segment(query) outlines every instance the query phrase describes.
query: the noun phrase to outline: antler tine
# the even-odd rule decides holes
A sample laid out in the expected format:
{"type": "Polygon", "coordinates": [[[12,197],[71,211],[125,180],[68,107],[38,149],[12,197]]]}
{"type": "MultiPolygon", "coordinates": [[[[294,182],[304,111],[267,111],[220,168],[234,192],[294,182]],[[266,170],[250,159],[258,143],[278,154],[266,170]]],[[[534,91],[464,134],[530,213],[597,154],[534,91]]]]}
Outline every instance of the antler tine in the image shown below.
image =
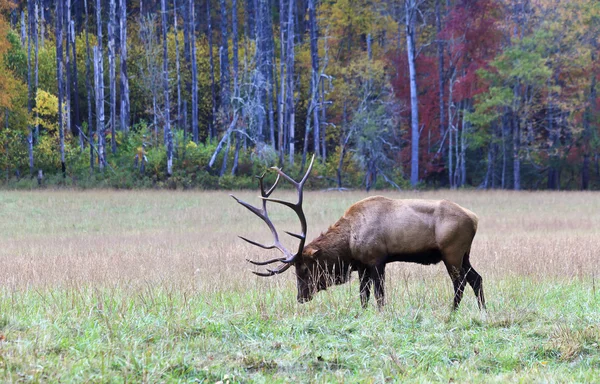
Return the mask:
{"type": "MultiPolygon", "coordinates": [[[[256,262],[248,259],[248,261],[256,265],[266,265],[276,262],[291,263],[295,256],[290,253],[281,243],[279,239],[279,236],[273,224],[268,216],[265,199],[263,201],[263,205],[262,209],[254,206],[239,199],[233,195],[229,195],[233,198],[240,204],[262,219],[267,225],[271,232],[274,238],[274,243],[268,246],[240,236],[246,242],[264,249],[277,249],[286,256],[284,257],[271,259],[264,262],[256,262]]],[[[280,176],[278,175],[276,180],[269,190],[265,191],[263,180],[266,174],[266,172],[261,175],[256,177],[259,179],[259,185],[262,199],[268,198],[275,189],[280,180],[280,176]]]]}
{"type": "Polygon", "coordinates": [[[265,272],[259,272],[253,271],[254,274],[261,277],[268,277],[285,272],[286,270],[290,268],[292,264],[288,263],[289,264],[284,264],[280,265],[277,269],[267,269],[268,272],[264,273],[265,272]]]}
{"type": "Polygon", "coordinates": [[[266,249],[278,249],[287,257],[283,258],[276,258],[261,262],[246,259],[252,264],[261,266],[278,262],[282,263],[277,269],[267,269],[267,272],[259,272],[253,271],[254,274],[263,277],[267,277],[282,273],[289,269],[296,257],[301,254],[306,239],[307,225],[305,216],[302,209],[303,193],[303,187],[312,169],[315,156],[313,155],[306,173],[299,183],[287,175],[277,167],[272,167],[278,174],[277,179],[271,187],[266,191],[264,187],[264,179],[266,172],[256,178],[258,178],[262,202],[262,209],[253,206],[231,195],[236,201],[261,218],[268,226],[274,238],[274,243],[269,246],[256,242],[240,236],[244,240],[256,246],[266,249]],[[288,234],[301,240],[300,241],[298,252],[293,255],[281,244],[277,231],[268,216],[267,207],[267,201],[278,203],[289,207],[297,214],[300,220],[302,230],[301,234],[284,231],[288,234]],[[295,204],[283,200],[275,199],[271,199],[270,196],[276,188],[279,182],[281,177],[283,177],[294,185],[298,193],[298,200],[295,204]]]}
{"type": "Polygon", "coordinates": [[[303,198],[303,188],[313,167],[315,156],[313,155],[307,170],[300,182],[297,182],[289,176],[283,172],[280,168],[274,167],[271,168],[295,186],[298,193],[298,202],[293,203],[278,199],[272,199],[267,196],[262,198],[264,202],[269,201],[284,205],[290,208],[298,215],[301,225],[301,234],[290,233],[286,231],[289,235],[300,239],[297,255],[301,254],[306,240],[307,226],[306,218],[302,208],[303,198]]]}

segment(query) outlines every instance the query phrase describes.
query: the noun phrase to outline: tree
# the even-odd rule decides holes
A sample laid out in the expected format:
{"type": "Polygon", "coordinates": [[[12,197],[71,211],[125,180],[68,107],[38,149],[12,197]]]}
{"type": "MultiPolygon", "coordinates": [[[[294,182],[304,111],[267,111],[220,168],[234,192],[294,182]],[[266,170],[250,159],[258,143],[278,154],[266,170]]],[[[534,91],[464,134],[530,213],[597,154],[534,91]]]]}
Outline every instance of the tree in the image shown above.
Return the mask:
{"type": "Polygon", "coordinates": [[[164,102],[164,129],[165,143],[167,155],[167,174],[171,177],[173,169],[173,149],[172,134],[170,126],[170,116],[169,93],[168,66],[167,34],[168,25],[167,27],[166,6],[166,0],[161,0],[162,24],[163,50],[163,80],[164,102]]]}
{"type": "Polygon", "coordinates": [[[127,29],[127,9],[126,0],[120,0],[120,15],[119,20],[120,28],[120,47],[121,51],[120,72],[120,78],[121,104],[120,113],[121,130],[128,133],[130,120],[130,100],[129,83],[127,67],[127,44],[128,40],[127,29]]]}

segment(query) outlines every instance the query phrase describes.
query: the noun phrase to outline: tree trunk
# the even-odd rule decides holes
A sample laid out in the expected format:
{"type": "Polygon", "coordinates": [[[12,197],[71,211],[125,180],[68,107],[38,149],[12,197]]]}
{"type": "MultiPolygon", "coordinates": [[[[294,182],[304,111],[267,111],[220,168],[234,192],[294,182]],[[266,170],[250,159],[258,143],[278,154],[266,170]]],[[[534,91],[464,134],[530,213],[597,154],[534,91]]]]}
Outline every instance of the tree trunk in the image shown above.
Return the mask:
{"type": "Polygon", "coordinates": [[[415,0],[406,0],[406,29],[407,51],[409,68],[411,105],[411,186],[415,187],[419,180],[419,127],[418,100],[416,76],[416,52],[415,43],[416,39],[415,22],[417,10],[417,6],[415,0]]]}
{"type": "Polygon", "coordinates": [[[173,26],[176,52],[176,62],[177,100],[177,126],[181,127],[182,123],[182,112],[181,89],[180,59],[178,38],[177,15],[177,1],[173,0],[173,10],[174,28],[173,26]]]}
{"type": "Polygon", "coordinates": [[[127,47],[127,9],[126,0],[120,0],[120,15],[119,19],[120,27],[120,48],[121,52],[120,71],[120,99],[121,103],[120,107],[120,121],[121,131],[125,132],[129,132],[130,116],[130,97],[128,76],[127,67],[127,54],[128,56],[127,47]]]}
{"type": "Polygon", "coordinates": [[[195,26],[195,6],[193,0],[189,0],[188,4],[189,10],[189,16],[190,22],[189,29],[191,49],[192,83],[191,87],[192,95],[192,130],[193,140],[196,144],[199,143],[198,105],[198,90],[197,67],[196,39],[195,26]]]}
{"type": "Polygon", "coordinates": [[[216,112],[216,93],[215,86],[214,65],[213,50],[212,31],[212,27],[210,7],[210,0],[206,0],[206,7],[208,27],[207,33],[208,37],[209,49],[210,76],[211,80],[211,91],[212,111],[211,116],[209,122],[209,139],[212,141],[216,136],[215,124],[216,112]]]}
{"type": "Polygon", "coordinates": [[[294,164],[295,144],[295,110],[294,87],[294,62],[295,58],[294,49],[295,44],[294,41],[295,32],[294,25],[294,18],[295,0],[289,0],[289,4],[287,32],[287,72],[288,86],[287,93],[288,91],[287,109],[289,116],[289,162],[292,166],[294,164]]]}
{"type": "Polygon", "coordinates": [[[75,29],[75,23],[72,17],[71,4],[71,0],[68,0],[67,26],[68,30],[67,38],[70,40],[71,51],[73,60],[71,78],[72,82],[73,108],[73,120],[72,122],[74,131],[76,132],[79,138],[80,147],[83,152],[84,140],[81,130],[81,123],[80,112],[78,75],[77,64],[76,34],[75,29]]]}
{"type": "MultiPolygon", "coordinates": [[[[320,146],[320,129],[319,114],[318,101],[320,85],[318,49],[318,22],[316,17],[315,0],[308,0],[309,25],[310,37],[311,65],[311,98],[310,102],[312,106],[313,132],[313,144],[314,152],[318,158],[321,155],[320,146]]],[[[307,116],[307,120],[311,120],[310,112],[307,116]]],[[[324,163],[325,159],[323,156],[322,160],[324,163]]]]}
{"type": "Polygon", "coordinates": [[[172,135],[170,127],[170,113],[169,94],[168,71],[168,60],[167,37],[167,31],[166,0],[161,0],[162,26],[163,48],[163,74],[164,106],[164,130],[166,142],[167,158],[167,172],[168,176],[172,176],[173,150],[173,146],[172,135]]]}
{"type": "MultiPolygon", "coordinates": [[[[438,83],[439,91],[439,125],[440,137],[443,138],[446,136],[445,125],[444,90],[445,86],[444,65],[444,43],[441,36],[442,28],[442,20],[440,0],[436,0],[435,6],[436,20],[437,43],[438,55],[438,73],[439,79],[438,83]]],[[[446,157],[445,156],[444,144],[442,140],[440,144],[442,148],[442,158],[446,157]]]]}
{"type": "MultiPolygon", "coordinates": [[[[35,0],[35,10],[34,31],[35,57],[35,84],[34,93],[32,96],[35,100],[39,86],[39,54],[38,23],[39,21],[38,16],[39,12],[38,7],[38,0],[35,0]]],[[[39,116],[38,112],[36,112],[35,121],[36,121],[35,126],[35,133],[33,138],[36,142],[39,138],[39,124],[37,123],[39,116]]],[[[33,139],[32,142],[33,145],[33,139]]]]}
{"type": "Polygon", "coordinates": [[[238,72],[239,68],[238,47],[238,11],[237,0],[232,0],[232,44],[233,58],[232,56],[233,64],[233,72],[234,76],[233,81],[233,91],[234,97],[239,97],[239,79],[238,72]]]}
{"type": "MultiPolygon", "coordinates": [[[[31,114],[33,102],[32,97],[33,97],[32,86],[32,69],[31,60],[32,38],[35,33],[34,25],[32,0],[28,0],[27,3],[29,19],[29,32],[27,42],[27,83],[28,87],[27,100],[27,110],[29,114],[31,114]]],[[[28,127],[28,135],[27,137],[30,174],[33,178],[34,170],[33,140],[33,127],[29,122],[28,127]]]]}
{"type": "Polygon", "coordinates": [[[284,0],[279,0],[280,27],[280,90],[278,94],[278,139],[279,161],[280,165],[282,165],[284,160],[284,154],[286,149],[285,140],[285,130],[284,126],[285,122],[285,101],[286,89],[285,85],[287,80],[286,68],[287,58],[286,60],[285,33],[286,29],[285,24],[284,0]]]}
{"type": "Polygon", "coordinates": [[[66,109],[64,116],[65,120],[65,128],[70,130],[74,137],[78,134],[77,130],[72,123],[71,118],[71,100],[72,96],[71,89],[71,80],[72,82],[71,73],[70,56],[71,54],[69,26],[70,16],[71,0],[66,0],[66,13],[63,7],[63,18],[62,22],[65,35],[64,35],[66,43],[64,68],[63,69],[66,73],[66,81],[64,85],[65,87],[64,93],[66,109]]]}
{"type": "Polygon", "coordinates": [[[62,24],[63,14],[62,7],[63,9],[62,1],[57,1],[56,6],[56,27],[55,31],[56,35],[56,49],[57,71],[58,105],[58,123],[60,147],[61,167],[63,178],[66,178],[65,152],[64,141],[64,130],[62,109],[63,91],[63,37],[62,33],[63,31],[62,24]]]}
{"type": "Polygon", "coordinates": [[[221,45],[220,46],[220,64],[221,62],[220,70],[221,92],[221,107],[225,116],[229,115],[229,108],[231,93],[228,47],[228,28],[227,11],[226,0],[219,0],[220,8],[221,45]]]}
{"type": "Polygon", "coordinates": [[[453,118],[452,106],[453,100],[453,88],[455,76],[455,72],[452,68],[451,75],[449,81],[448,106],[448,165],[448,174],[449,178],[450,188],[455,188],[454,178],[453,159],[453,133],[454,129],[453,118]]]}
{"type": "Polygon", "coordinates": [[[325,86],[325,82],[321,82],[321,106],[320,110],[321,112],[320,123],[324,127],[319,131],[321,131],[322,146],[321,153],[325,162],[327,158],[327,145],[326,124],[325,126],[326,120],[326,113],[325,86]]]}
{"type": "Polygon", "coordinates": [[[87,131],[88,139],[88,143],[90,147],[90,172],[93,172],[94,168],[94,148],[93,127],[92,104],[91,100],[92,96],[91,75],[92,77],[91,68],[90,46],[89,41],[89,20],[88,7],[87,0],[84,0],[85,18],[85,26],[86,48],[86,81],[87,99],[88,113],[88,133],[87,131]]]}
{"type": "Polygon", "coordinates": [[[95,85],[96,89],[95,93],[96,97],[96,118],[97,126],[96,130],[98,138],[98,159],[99,169],[103,171],[105,163],[105,134],[104,129],[105,125],[104,106],[103,75],[102,53],[100,49],[97,45],[93,50],[94,58],[95,85]]]}
{"type": "Polygon", "coordinates": [[[111,138],[111,150],[113,154],[116,154],[116,80],[116,61],[115,38],[116,5],[115,0],[110,0],[109,5],[108,36],[108,51],[109,73],[110,104],[110,116],[111,138]]]}
{"type": "Polygon", "coordinates": [[[98,157],[99,167],[102,172],[106,163],[106,158],[105,154],[106,148],[105,120],[104,109],[104,104],[105,100],[104,95],[104,82],[103,59],[103,43],[102,28],[101,5],[101,0],[96,0],[97,41],[97,46],[94,51],[94,63],[96,75],[95,88],[96,86],[96,115],[97,127],[96,131],[98,138],[98,157]]]}

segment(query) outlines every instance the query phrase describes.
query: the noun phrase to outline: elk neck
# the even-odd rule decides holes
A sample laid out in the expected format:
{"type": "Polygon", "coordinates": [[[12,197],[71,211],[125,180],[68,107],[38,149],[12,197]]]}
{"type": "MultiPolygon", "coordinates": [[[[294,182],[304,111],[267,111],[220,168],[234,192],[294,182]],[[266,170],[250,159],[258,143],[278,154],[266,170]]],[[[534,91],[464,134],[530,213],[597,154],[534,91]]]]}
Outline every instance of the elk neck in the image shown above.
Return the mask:
{"type": "Polygon", "coordinates": [[[324,233],[322,233],[305,247],[321,251],[319,252],[319,258],[324,259],[342,259],[350,257],[350,236],[351,228],[350,223],[346,218],[341,218],[324,233]]]}

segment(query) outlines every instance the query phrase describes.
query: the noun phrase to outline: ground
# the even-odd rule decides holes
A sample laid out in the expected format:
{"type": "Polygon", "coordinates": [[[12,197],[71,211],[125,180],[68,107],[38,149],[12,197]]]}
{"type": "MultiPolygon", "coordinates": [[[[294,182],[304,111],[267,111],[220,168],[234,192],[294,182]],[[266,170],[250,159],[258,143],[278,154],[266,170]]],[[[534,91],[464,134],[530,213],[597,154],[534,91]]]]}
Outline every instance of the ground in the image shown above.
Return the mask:
{"type": "MultiPolygon", "coordinates": [[[[367,310],[361,310],[356,275],[350,283],[321,292],[309,303],[297,304],[293,269],[284,275],[265,279],[254,276],[244,258],[263,259],[275,255],[242,242],[237,234],[268,243],[271,234],[262,222],[223,192],[109,191],[67,191],[0,192],[0,381],[53,382],[325,382],[600,382],[600,255],[600,194],[578,193],[452,191],[384,193],[388,197],[450,199],[477,213],[479,225],[470,260],[483,277],[488,309],[481,313],[469,288],[457,313],[451,313],[452,285],[443,265],[423,266],[398,263],[388,266],[387,307],[380,313],[372,302],[367,310]]],[[[306,192],[304,205],[311,239],[342,216],[346,207],[368,195],[362,192],[306,192]]],[[[274,207],[270,214],[279,228],[298,230],[297,217],[284,207],[274,207]]],[[[233,192],[246,201],[258,203],[257,192],[233,192]]],[[[293,199],[291,191],[278,196],[293,199]]],[[[284,240],[293,248],[293,238],[284,240]]]]}

